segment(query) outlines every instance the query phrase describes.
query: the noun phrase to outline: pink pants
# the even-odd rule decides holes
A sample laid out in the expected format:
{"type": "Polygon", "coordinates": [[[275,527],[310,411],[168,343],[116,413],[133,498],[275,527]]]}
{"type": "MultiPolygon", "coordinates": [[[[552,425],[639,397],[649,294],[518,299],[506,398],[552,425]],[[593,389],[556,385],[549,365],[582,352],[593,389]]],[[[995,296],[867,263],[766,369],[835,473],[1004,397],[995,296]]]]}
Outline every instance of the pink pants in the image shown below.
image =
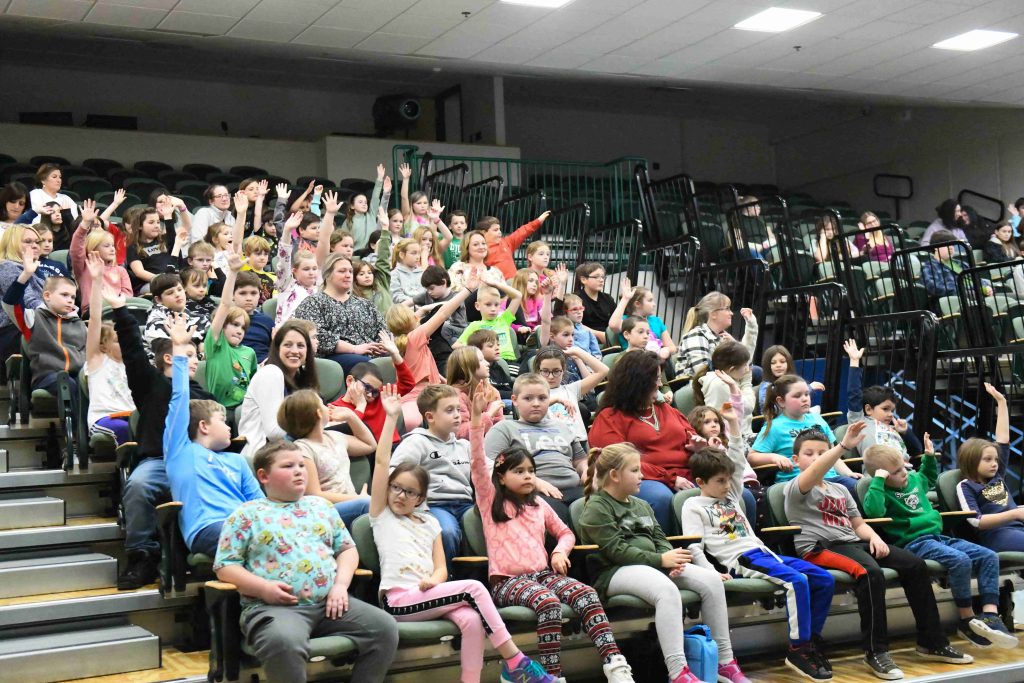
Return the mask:
{"type": "Polygon", "coordinates": [[[461,660],[461,682],[466,683],[479,683],[483,667],[484,641],[485,633],[495,648],[510,640],[510,635],[499,615],[487,588],[477,580],[447,581],[424,592],[416,588],[390,588],[381,599],[382,607],[398,621],[423,621],[444,618],[454,622],[462,633],[461,660]]]}

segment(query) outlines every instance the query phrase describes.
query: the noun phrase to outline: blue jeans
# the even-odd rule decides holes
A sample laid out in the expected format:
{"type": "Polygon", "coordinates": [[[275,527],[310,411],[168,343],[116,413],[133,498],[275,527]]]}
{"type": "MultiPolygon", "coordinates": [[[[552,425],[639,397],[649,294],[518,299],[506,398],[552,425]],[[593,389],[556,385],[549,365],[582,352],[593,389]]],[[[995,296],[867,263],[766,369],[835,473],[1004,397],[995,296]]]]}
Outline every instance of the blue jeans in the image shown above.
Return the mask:
{"type": "Polygon", "coordinates": [[[211,558],[216,556],[220,536],[224,521],[220,521],[212,523],[200,530],[193,539],[190,549],[192,553],[201,553],[210,556],[211,558]]]}
{"type": "MultiPolygon", "coordinates": [[[[676,512],[672,508],[672,502],[675,492],[663,483],[655,480],[642,480],[637,496],[650,504],[659,525],[667,536],[680,532],[676,512]]],[[[756,499],[751,491],[744,489],[742,496],[744,507],[744,513],[753,525],[756,520],[756,499]]]]}
{"type": "Polygon", "coordinates": [[[369,498],[356,498],[334,504],[335,508],[347,529],[351,530],[353,521],[360,516],[369,512],[369,498]]]}
{"type": "Polygon", "coordinates": [[[973,568],[977,576],[979,595],[982,605],[997,605],[999,597],[999,560],[995,552],[977,544],[939,534],[921,536],[904,545],[905,549],[924,559],[937,561],[946,568],[951,591],[957,607],[972,607],[970,580],[973,568]]]}
{"type": "Polygon", "coordinates": [[[467,501],[440,503],[429,503],[429,511],[438,521],[441,527],[442,542],[446,559],[449,563],[452,557],[458,556],[461,548],[462,537],[461,520],[464,513],[473,507],[474,501],[467,501]]]}
{"type": "Polygon", "coordinates": [[[328,359],[335,361],[341,366],[345,374],[348,375],[353,367],[359,363],[370,361],[370,357],[365,355],[349,353],[339,353],[328,356],[328,359]]]}
{"type": "MultiPolygon", "coordinates": [[[[35,390],[39,389],[44,390],[56,397],[59,397],[59,386],[58,377],[59,373],[52,372],[37,378],[33,378],[32,389],[35,390]]],[[[77,380],[73,377],[69,377],[70,395],[72,411],[77,412],[78,394],[77,380]]]]}
{"type": "Polygon", "coordinates": [[[125,485],[122,497],[125,517],[125,546],[127,551],[138,550],[150,552],[159,552],[160,546],[156,534],[156,506],[170,499],[170,487],[165,468],[165,461],[161,458],[147,458],[140,462],[132,472],[125,485]]]}
{"type": "Polygon", "coordinates": [[[1024,528],[1018,524],[1014,524],[1016,525],[1000,527],[979,532],[979,539],[985,546],[996,552],[1016,551],[1019,552],[1024,551],[1024,528]]]}

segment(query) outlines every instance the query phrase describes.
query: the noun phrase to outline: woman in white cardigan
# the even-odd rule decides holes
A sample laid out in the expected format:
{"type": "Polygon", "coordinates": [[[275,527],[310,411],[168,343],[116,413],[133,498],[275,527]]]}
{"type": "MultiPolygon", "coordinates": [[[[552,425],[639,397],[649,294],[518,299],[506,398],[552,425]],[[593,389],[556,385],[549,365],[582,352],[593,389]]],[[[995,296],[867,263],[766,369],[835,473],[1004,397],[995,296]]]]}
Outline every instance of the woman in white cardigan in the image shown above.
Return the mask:
{"type": "Polygon", "coordinates": [[[232,204],[232,196],[225,185],[210,185],[204,192],[204,198],[209,204],[197,210],[192,219],[191,237],[190,244],[198,242],[205,239],[210,226],[216,223],[224,223],[230,226],[235,225],[235,215],[231,212],[232,204]]]}

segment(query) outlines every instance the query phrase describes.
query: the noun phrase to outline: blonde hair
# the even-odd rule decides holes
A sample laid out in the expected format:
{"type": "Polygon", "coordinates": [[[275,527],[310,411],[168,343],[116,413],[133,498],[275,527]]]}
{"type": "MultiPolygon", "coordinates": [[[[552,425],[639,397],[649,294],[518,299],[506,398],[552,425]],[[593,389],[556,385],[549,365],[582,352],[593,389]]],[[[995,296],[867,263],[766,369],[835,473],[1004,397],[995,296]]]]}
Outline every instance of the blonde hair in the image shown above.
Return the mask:
{"type": "Polygon", "coordinates": [[[35,233],[38,238],[38,233],[32,226],[21,224],[14,224],[6,229],[0,239],[0,256],[4,260],[22,262],[21,245],[25,230],[35,233]]]}
{"type": "Polygon", "coordinates": [[[110,344],[116,335],[115,329],[112,323],[108,322],[104,322],[101,326],[100,331],[100,335],[99,346],[104,347],[110,344]]]}
{"type": "Polygon", "coordinates": [[[693,328],[707,322],[711,313],[718,309],[731,307],[731,299],[726,295],[716,291],[712,291],[700,299],[695,306],[688,311],[683,330],[683,334],[687,333],[693,328]]]}
{"type": "Polygon", "coordinates": [[[254,253],[271,253],[271,243],[260,235],[251,235],[243,241],[243,254],[248,255],[254,253]]]}
{"type": "Polygon", "coordinates": [[[556,334],[566,330],[575,330],[575,324],[567,316],[556,316],[551,320],[550,327],[552,334],[556,334]]]}
{"type": "Polygon", "coordinates": [[[232,322],[239,322],[244,329],[247,330],[250,324],[250,318],[247,312],[242,308],[238,306],[232,306],[229,310],[225,319],[225,323],[232,322]]]}
{"type": "Polygon", "coordinates": [[[897,465],[901,466],[905,463],[902,453],[894,447],[883,445],[873,445],[864,451],[863,460],[863,465],[866,471],[873,473],[879,469],[885,469],[897,465]]]}
{"type": "Polygon", "coordinates": [[[85,242],[85,251],[88,253],[96,250],[109,238],[112,243],[114,242],[114,238],[112,234],[102,229],[97,229],[89,232],[85,242]]]}
{"type": "Polygon", "coordinates": [[[511,283],[511,287],[519,292],[522,296],[524,302],[531,298],[540,298],[539,288],[537,293],[531,296],[527,292],[527,286],[531,277],[535,277],[540,281],[539,275],[533,270],[529,268],[523,268],[516,271],[511,283]]]}
{"type": "Polygon", "coordinates": [[[300,266],[302,261],[307,260],[317,261],[314,252],[303,250],[298,250],[292,257],[292,269],[293,273],[300,266]]]}
{"type": "Polygon", "coordinates": [[[611,471],[623,469],[635,458],[639,460],[641,455],[634,445],[628,442],[612,444],[603,448],[591,448],[588,455],[587,470],[587,476],[584,482],[585,495],[589,498],[591,494],[604,487],[608,475],[611,471]]]}
{"type": "Polygon", "coordinates": [[[581,297],[575,294],[568,293],[563,298],[563,308],[567,310],[569,308],[576,304],[583,305],[583,301],[581,297]]]}
{"type": "Polygon", "coordinates": [[[215,249],[224,249],[217,242],[221,234],[225,229],[229,232],[233,229],[225,223],[221,222],[217,222],[210,225],[204,240],[215,247],[215,249]]]}
{"type": "Polygon", "coordinates": [[[405,238],[398,242],[394,249],[391,259],[391,268],[395,269],[397,266],[400,258],[403,257],[410,247],[419,243],[416,239],[410,238],[405,238]]]}
{"type": "Polygon", "coordinates": [[[389,329],[395,337],[395,342],[400,352],[405,355],[408,344],[408,335],[417,328],[418,322],[417,317],[410,307],[401,304],[391,305],[386,314],[385,319],[389,329]]]}
{"type": "Polygon", "coordinates": [[[206,256],[213,258],[216,254],[216,250],[210,242],[204,241],[198,241],[189,246],[187,255],[190,259],[199,256],[206,256]]]}
{"type": "Polygon", "coordinates": [[[990,447],[996,449],[997,457],[999,453],[999,446],[995,443],[991,441],[979,438],[970,438],[961,445],[957,452],[957,462],[963,476],[972,481],[979,482],[978,467],[985,450],[990,447]]]}
{"type": "Polygon", "coordinates": [[[429,227],[420,227],[413,231],[412,238],[419,245],[424,234],[428,234],[432,237],[430,256],[433,260],[435,264],[444,264],[444,259],[440,247],[440,243],[435,234],[429,227]]]}
{"type": "Polygon", "coordinates": [[[526,257],[528,258],[532,256],[538,252],[542,248],[548,248],[549,252],[551,251],[550,245],[546,242],[542,240],[537,240],[530,243],[527,248],[526,253],[526,257]]]}

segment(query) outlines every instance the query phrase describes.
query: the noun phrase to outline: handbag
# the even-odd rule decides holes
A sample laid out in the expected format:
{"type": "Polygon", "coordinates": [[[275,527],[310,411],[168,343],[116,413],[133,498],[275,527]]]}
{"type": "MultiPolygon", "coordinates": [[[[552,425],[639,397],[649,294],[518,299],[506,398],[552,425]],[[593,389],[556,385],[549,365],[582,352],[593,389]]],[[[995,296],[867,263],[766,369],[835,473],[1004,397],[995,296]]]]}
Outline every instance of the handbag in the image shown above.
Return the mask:
{"type": "Polygon", "coordinates": [[[698,624],[684,631],[684,652],[690,671],[702,681],[709,683],[717,683],[719,659],[717,642],[711,637],[710,628],[704,624],[698,624]]]}

